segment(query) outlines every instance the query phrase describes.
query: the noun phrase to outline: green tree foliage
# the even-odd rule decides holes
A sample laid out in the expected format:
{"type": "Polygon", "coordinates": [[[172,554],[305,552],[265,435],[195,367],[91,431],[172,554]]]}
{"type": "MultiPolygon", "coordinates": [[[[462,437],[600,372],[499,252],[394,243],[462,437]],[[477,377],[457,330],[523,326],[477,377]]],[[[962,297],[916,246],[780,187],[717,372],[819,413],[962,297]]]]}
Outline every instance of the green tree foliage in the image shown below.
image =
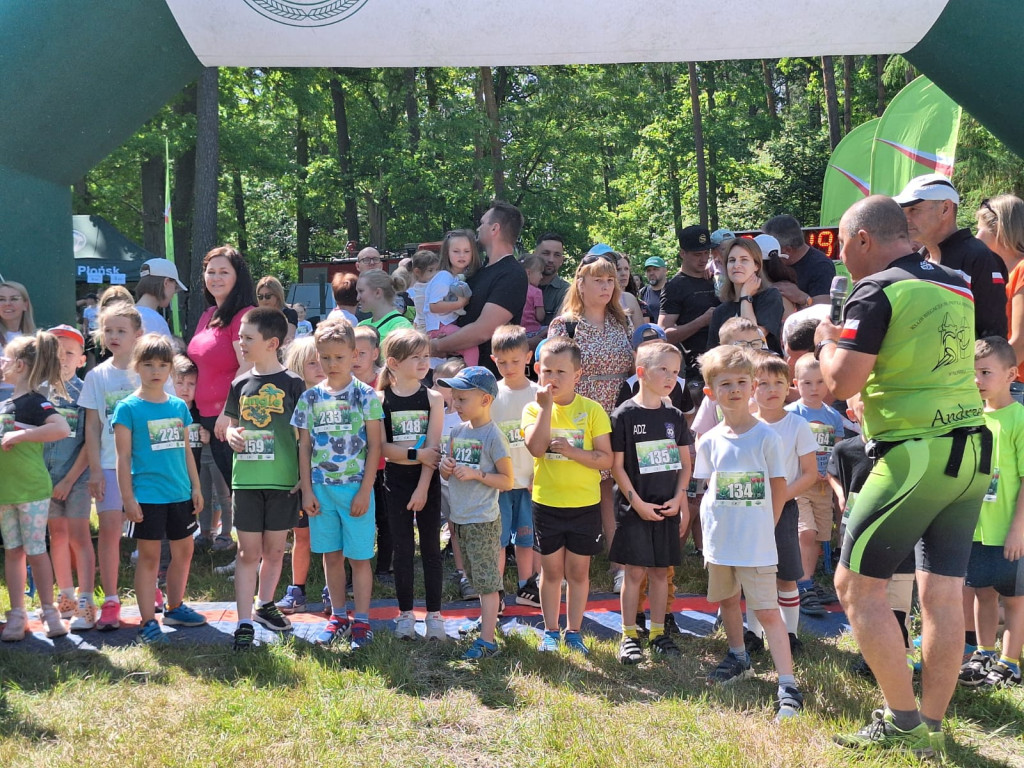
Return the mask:
{"type": "MultiPolygon", "coordinates": [[[[699,205],[688,70],[685,62],[622,65],[491,68],[489,80],[480,69],[224,69],[220,74],[219,239],[243,244],[256,274],[274,274],[287,282],[297,279],[300,249],[315,261],[342,256],[349,237],[344,212],[346,190],[358,209],[359,243],[397,250],[406,244],[437,240],[449,228],[474,227],[500,181],[506,199],[521,207],[528,219],[523,244],[529,249],[537,235],[553,229],[566,236],[569,269],[590,244],[602,240],[632,255],[637,264],[650,255],[674,256],[677,229],[696,222],[699,205]],[[339,102],[350,147],[350,171],[345,177],[339,151],[339,102]],[[497,104],[497,121],[485,110],[485,78],[497,104]]],[[[829,145],[821,59],[700,63],[696,68],[709,184],[708,207],[711,225],[753,229],[775,213],[790,212],[806,223],[816,222],[829,145]]],[[[143,240],[142,167],[162,155],[165,136],[170,140],[172,163],[187,163],[195,144],[195,116],[185,91],[75,186],[74,211],[103,215],[134,240],[143,240]]],[[[1024,189],[1024,165],[978,124],[965,115],[957,176],[966,191],[965,220],[983,196],[1024,189]]],[[[840,110],[849,110],[855,126],[875,115],[880,91],[892,96],[911,73],[902,57],[889,57],[879,83],[878,59],[852,57],[850,93],[844,91],[841,60],[836,60],[840,110]]],[[[190,221],[188,211],[175,210],[175,223],[190,221]]]]}

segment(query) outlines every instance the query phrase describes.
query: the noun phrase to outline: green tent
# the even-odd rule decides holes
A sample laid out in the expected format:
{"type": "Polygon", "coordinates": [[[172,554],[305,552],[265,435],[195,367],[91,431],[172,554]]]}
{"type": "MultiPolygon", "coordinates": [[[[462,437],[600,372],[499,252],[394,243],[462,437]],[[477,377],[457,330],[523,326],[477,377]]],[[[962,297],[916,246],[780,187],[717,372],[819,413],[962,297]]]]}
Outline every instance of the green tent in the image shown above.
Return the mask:
{"type": "Polygon", "coordinates": [[[131,241],[100,215],[74,215],[72,219],[73,242],[75,265],[75,283],[116,284],[134,283],[138,281],[140,268],[145,261],[159,256],[131,241]]]}

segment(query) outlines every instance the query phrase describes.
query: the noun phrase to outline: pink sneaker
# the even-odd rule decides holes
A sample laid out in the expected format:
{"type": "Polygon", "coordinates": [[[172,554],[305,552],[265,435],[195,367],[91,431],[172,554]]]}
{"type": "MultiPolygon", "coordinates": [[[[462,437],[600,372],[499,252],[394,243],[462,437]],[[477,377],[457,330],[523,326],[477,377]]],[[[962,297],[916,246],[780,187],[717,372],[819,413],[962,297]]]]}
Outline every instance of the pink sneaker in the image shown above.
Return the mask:
{"type": "Polygon", "coordinates": [[[68,629],[55,605],[42,605],[40,612],[40,618],[45,627],[45,634],[47,638],[55,638],[64,636],[68,634],[68,629]]]}
{"type": "Polygon", "coordinates": [[[120,602],[109,598],[103,604],[101,608],[99,620],[96,624],[96,629],[100,631],[112,631],[120,628],[120,602]]]}
{"type": "Polygon", "coordinates": [[[6,625],[0,635],[0,639],[4,642],[15,642],[23,640],[26,634],[27,624],[27,611],[23,608],[12,608],[7,612],[6,625]]]}

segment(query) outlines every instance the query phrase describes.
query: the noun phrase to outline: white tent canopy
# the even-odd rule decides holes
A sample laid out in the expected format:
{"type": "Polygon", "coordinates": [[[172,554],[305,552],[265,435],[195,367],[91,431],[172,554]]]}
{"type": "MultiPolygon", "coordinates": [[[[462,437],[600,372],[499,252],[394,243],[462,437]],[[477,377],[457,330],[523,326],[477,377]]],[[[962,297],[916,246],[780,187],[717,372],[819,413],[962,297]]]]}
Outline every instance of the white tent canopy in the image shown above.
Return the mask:
{"type": "Polygon", "coordinates": [[[698,0],[400,0],[166,0],[194,54],[207,66],[318,66],[377,67],[584,64],[648,61],[698,61],[834,54],[856,55],[906,52],[922,39],[947,5],[947,0],[730,0],[715,2],[698,0]]]}

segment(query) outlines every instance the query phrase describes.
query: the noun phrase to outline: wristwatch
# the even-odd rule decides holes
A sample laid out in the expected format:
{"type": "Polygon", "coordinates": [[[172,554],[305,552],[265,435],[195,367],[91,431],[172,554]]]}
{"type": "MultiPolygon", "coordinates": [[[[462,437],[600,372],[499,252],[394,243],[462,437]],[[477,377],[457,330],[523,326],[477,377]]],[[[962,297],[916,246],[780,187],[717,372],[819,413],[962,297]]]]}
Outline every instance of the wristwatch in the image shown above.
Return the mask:
{"type": "Polygon", "coordinates": [[[814,352],[814,356],[816,360],[820,359],[820,354],[823,348],[828,345],[837,345],[837,341],[834,339],[824,339],[815,345],[814,352]]]}
{"type": "Polygon", "coordinates": [[[804,306],[806,307],[810,307],[814,304],[813,297],[809,294],[808,293],[806,301],[804,306]]]}
{"type": "Polygon", "coordinates": [[[412,461],[417,461],[417,456],[418,450],[415,447],[407,449],[407,460],[412,461]]]}
{"type": "Polygon", "coordinates": [[[741,302],[744,301],[750,302],[752,305],[753,301],[753,296],[741,296],[740,299],[741,302]]]}

